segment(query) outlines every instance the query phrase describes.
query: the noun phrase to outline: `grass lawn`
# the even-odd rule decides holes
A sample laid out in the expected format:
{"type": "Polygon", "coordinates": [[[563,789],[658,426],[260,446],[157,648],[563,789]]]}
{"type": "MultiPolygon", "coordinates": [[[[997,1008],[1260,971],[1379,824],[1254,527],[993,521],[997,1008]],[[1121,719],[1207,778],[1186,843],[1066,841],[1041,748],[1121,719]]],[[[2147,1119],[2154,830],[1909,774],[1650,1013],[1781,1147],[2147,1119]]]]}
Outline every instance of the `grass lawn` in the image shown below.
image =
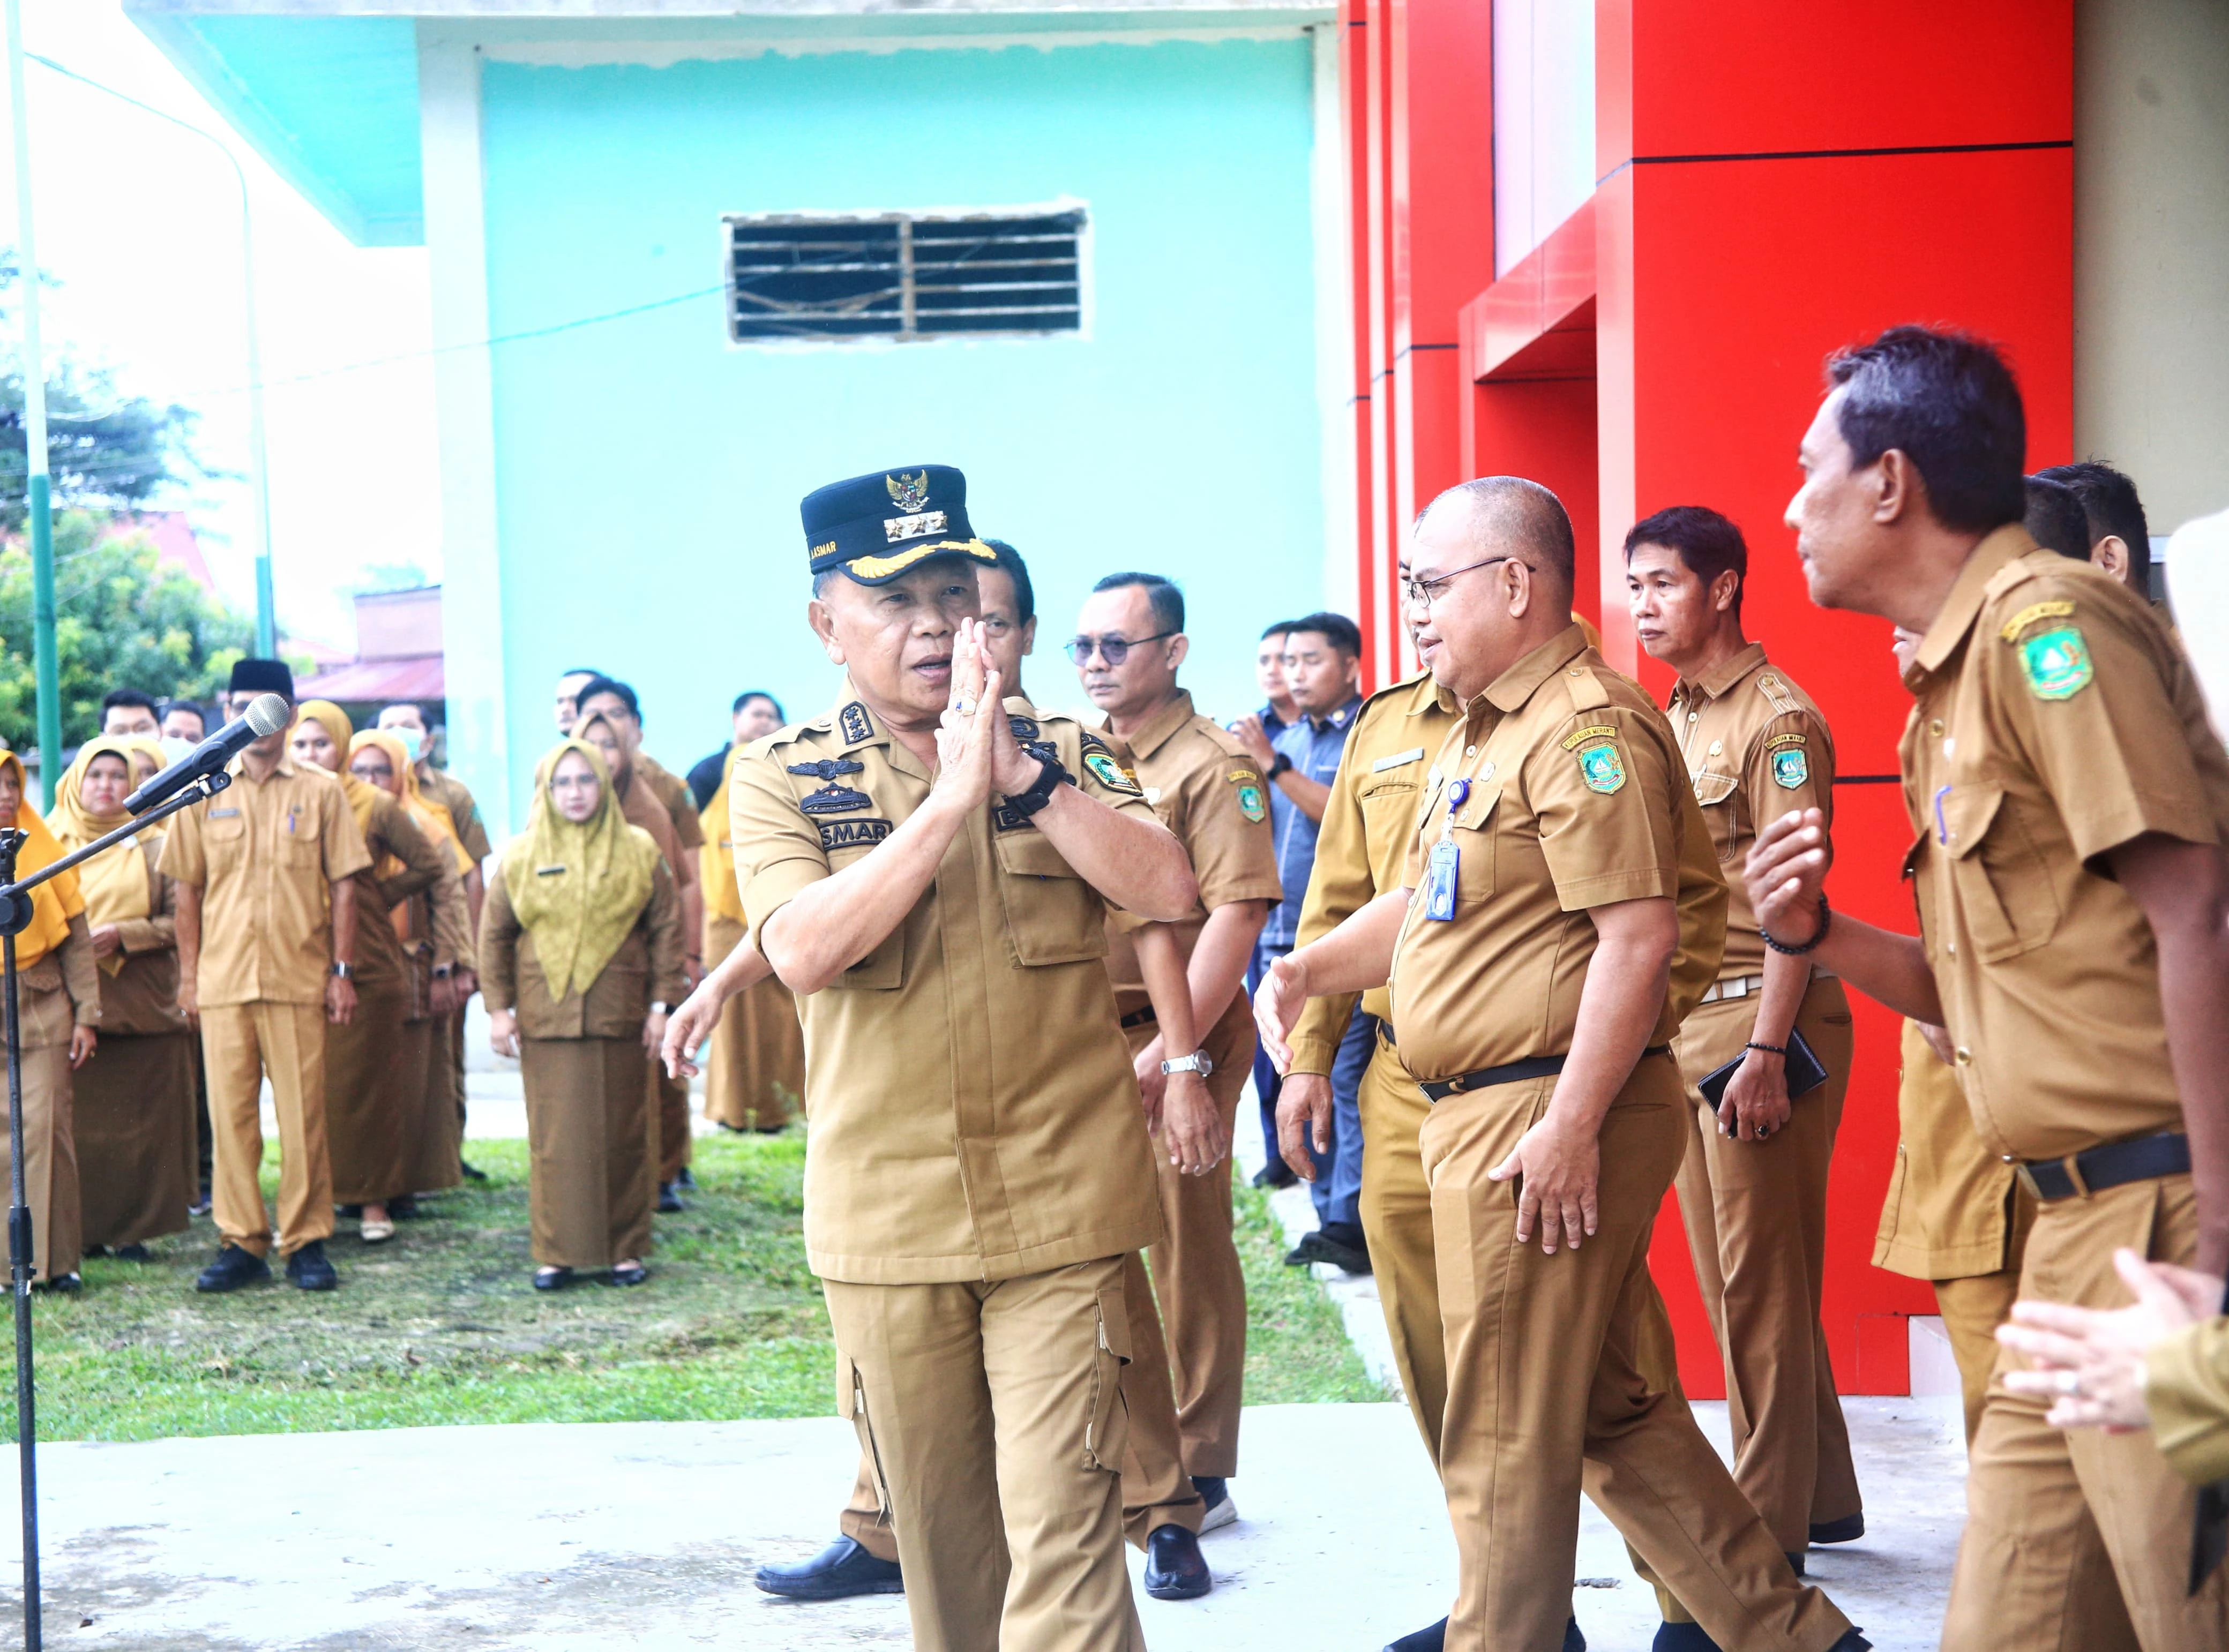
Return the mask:
{"type": "MultiPolygon", "coordinates": [[[[157,1244],[150,1263],[88,1259],[80,1297],[35,1297],[40,1436],[44,1439],[130,1440],[166,1437],[504,1422],[746,1418],[824,1414],[832,1412],[832,1341],[819,1287],[807,1269],[800,1228],[803,1138],[700,1138],[687,1213],[658,1218],[650,1284],[630,1290],[588,1282],[553,1295],[530,1290],[524,1143],[473,1141],[467,1152],[491,1181],[438,1196],[386,1246],[363,1248],[348,1222],[327,1247],[343,1277],[338,1292],[311,1296],[279,1282],[222,1297],[196,1295],[192,1276],[215,1254],[214,1232],[203,1217],[191,1233],[157,1244]]],[[[1240,1244],[1250,1295],[1247,1397],[1251,1403],[1384,1399],[1345,1338],[1337,1313],[1304,1271],[1282,1267],[1282,1239],[1262,1194],[1239,1193],[1240,1244]]],[[[13,1438],[12,1341],[7,1342],[5,1425],[13,1438]]],[[[275,1192],[275,1159],[266,1166],[267,1193],[275,1192]]]]}

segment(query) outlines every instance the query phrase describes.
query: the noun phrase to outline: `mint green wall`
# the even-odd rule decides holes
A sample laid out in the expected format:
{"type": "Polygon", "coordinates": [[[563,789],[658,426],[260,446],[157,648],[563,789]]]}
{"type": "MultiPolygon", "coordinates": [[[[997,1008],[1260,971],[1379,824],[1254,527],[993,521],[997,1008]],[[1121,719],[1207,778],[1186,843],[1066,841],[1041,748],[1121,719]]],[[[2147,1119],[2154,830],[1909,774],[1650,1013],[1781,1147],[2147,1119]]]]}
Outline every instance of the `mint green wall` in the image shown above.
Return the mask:
{"type": "Polygon", "coordinates": [[[628,317],[498,345],[493,360],[511,796],[522,799],[549,739],[549,688],[560,669],[596,663],[633,682],[644,696],[651,749],[678,768],[724,739],[727,701],[743,687],[772,688],[798,717],[825,708],[834,678],[802,620],[807,587],[796,501],[824,481],[905,463],[951,462],[968,472],[977,531],[1012,540],[1032,564],[1044,621],[1027,686],[1044,702],[1074,703],[1075,677],[1057,650],[1092,578],[1121,567],[1166,572],[1185,586],[1195,649],[1185,674],[1204,708],[1225,718],[1251,708],[1253,638],[1266,622],[1320,605],[1323,541],[1312,294],[1310,48],[1294,40],[827,53],[638,67],[484,65],[483,120],[491,331],[499,338],[720,285],[723,212],[994,207],[1076,196],[1091,208],[1093,319],[1089,338],[774,350],[729,348],[717,291],[628,317]]]}

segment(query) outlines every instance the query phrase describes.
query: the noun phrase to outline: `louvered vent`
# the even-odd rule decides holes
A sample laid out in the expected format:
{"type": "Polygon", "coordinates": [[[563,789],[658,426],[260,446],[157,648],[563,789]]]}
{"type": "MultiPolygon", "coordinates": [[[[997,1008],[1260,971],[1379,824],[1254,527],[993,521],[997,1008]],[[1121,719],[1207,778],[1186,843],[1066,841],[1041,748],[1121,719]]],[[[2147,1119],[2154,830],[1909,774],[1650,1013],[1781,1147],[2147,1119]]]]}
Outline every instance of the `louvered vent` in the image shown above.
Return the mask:
{"type": "Polygon", "coordinates": [[[959,335],[980,336],[1070,333],[1082,328],[1082,243],[1088,216],[1081,208],[1042,212],[811,217],[793,214],[728,216],[729,331],[734,343],[877,337],[907,341],[959,335]]]}

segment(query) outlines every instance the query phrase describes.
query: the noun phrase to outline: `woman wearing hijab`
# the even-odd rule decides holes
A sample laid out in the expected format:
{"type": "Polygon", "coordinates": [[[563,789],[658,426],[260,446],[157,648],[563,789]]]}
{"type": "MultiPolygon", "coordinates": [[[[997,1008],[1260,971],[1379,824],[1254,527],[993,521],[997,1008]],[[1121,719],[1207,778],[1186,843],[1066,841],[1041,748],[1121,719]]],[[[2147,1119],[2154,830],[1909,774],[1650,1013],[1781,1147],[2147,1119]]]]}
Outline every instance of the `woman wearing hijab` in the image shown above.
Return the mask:
{"type": "MultiPolygon", "coordinates": [[[[146,1240],[187,1230],[196,1184],[196,1040],[177,1004],[178,968],[175,938],[176,885],[157,869],[164,834],[157,828],[112,847],[75,868],[95,961],[102,1037],[98,1058],[74,1074],[74,1127],[84,1244],[95,1253],[111,1246],[125,1259],[145,1260],[146,1240]]],[[[122,799],[140,782],[134,759],[152,743],[127,737],[98,737],[83,746],[61,782],[48,823],[64,853],[74,851],[129,821],[122,799]]]]}
{"type": "Polygon", "coordinates": [[[656,1174],[650,1117],[649,1066],[662,1040],[666,1008],[684,991],[678,898],[673,879],[649,833],[624,821],[602,757],[593,744],[568,738],[542,759],[528,831],[508,844],[483,906],[479,970],[495,1053],[522,1060],[531,1155],[531,1227],[537,1290],[561,1289],[577,1270],[609,1270],[614,1284],[638,1284],[645,1279],[656,1174]]]}
{"type": "Polygon", "coordinates": [[[349,770],[356,778],[395,799],[435,848],[444,865],[435,883],[395,908],[391,919],[408,961],[410,986],[402,1044],[395,1060],[408,1107],[404,1124],[407,1186],[414,1194],[445,1190],[461,1183],[459,1118],[435,1046],[436,1021],[453,1007],[453,983],[459,962],[469,962],[470,932],[462,874],[472,863],[459,845],[448,811],[421,795],[405,742],[393,731],[369,729],[356,733],[349,746],[349,770]]]}
{"type": "Polygon", "coordinates": [[[357,875],[359,911],[354,974],[358,1003],[350,1021],[328,1027],[325,1041],[325,1107],[328,1149],[336,1203],[360,1207],[360,1237],[366,1245],[382,1244],[394,1236],[391,1201],[412,1192],[407,1126],[417,1117],[404,1065],[398,1060],[411,992],[408,960],[391,922],[377,921],[437,880],[445,859],[396,800],[346,772],[352,725],[344,710],[330,701],[304,701],[289,741],[289,754],[298,765],[333,774],[344,788],[373,864],[357,875]]]}
{"type": "MultiPolygon", "coordinates": [[[[34,1225],[35,1281],[38,1286],[73,1294],[82,1287],[78,1270],[81,1250],[79,1172],[74,1146],[73,1074],[95,1055],[102,1008],[95,957],[78,871],[62,872],[34,890],[32,921],[16,938],[21,1035],[25,1187],[34,1225]]],[[[16,861],[18,879],[51,864],[65,853],[47,823],[27,802],[24,768],[18,755],[0,752],[0,818],[27,836],[16,861]]],[[[10,1171],[10,1143],[0,1135],[0,1175],[10,1171]]]]}
{"type": "MultiPolygon", "coordinates": [[[[794,997],[778,978],[771,975],[728,1000],[711,1036],[704,1105],[707,1117],[731,1131],[779,1131],[800,1109],[804,1088],[803,1036],[794,997]]],[[[701,816],[705,841],[700,853],[705,912],[704,957],[708,968],[715,968],[745,940],[747,931],[736,876],[729,815],[729,776],[745,742],[739,741],[723,760],[719,784],[701,816]]]]}
{"type": "MultiPolygon", "coordinates": [[[[581,718],[574,727],[573,736],[596,748],[616,784],[616,801],[623,819],[650,835],[673,879],[686,922],[697,865],[695,856],[681,844],[669,810],[651,785],[631,784],[634,755],[622,731],[601,711],[581,718]]],[[[658,1168],[656,1208],[661,1212],[678,1213],[684,1208],[676,1188],[691,1157],[690,1094],[687,1084],[667,1074],[655,1061],[648,1080],[652,1087],[650,1120],[658,1168]]]]}

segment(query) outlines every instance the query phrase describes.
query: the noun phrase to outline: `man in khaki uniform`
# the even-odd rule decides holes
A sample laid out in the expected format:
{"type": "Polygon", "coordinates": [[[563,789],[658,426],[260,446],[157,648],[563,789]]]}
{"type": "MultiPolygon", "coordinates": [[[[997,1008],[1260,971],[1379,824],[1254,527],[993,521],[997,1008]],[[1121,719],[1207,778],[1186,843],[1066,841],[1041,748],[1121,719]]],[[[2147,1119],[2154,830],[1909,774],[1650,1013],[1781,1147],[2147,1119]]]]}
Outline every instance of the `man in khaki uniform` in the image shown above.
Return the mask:
{"type": "Polygon", "coordinates": [[[1576,550],[1567,515],[1538,484],[1498,477],[1450,490],[1417,524],[1407,590],[1419,655],[1463,713],[1440,750],[1402,886],[1275,967],[1261,992],[1262,1026],[1277,1056],[1304,997],[1388,983],[1400,1060],[1433,1106],[1420,1138],[1430,1194],[1449,1377],[1439,1461],[1461,1559],[1461,1589],[1443,1641],[1459,1652],[1571,1646],[1577,1499],[1583,1485],[1718,1646],[1823,1651],[1867,1645],[1823,1595],[1802,1585],[1673,1392],[1649,1383],[1638,1367],[1650,1284],[1645,1258],[1654,1214],[1685,1148],[1684,1093],[1670,1053],[1686,787],[1670,729],[1639,688],[1609,670],[1568,617],[1576,550]]]}
{"type": "Polygon", "coordinates": [[[825,1288],[839,1353],[838,1405],[857,1422],[896,1527],[917,1647],[1137,1649],[1143,1645],[1122,1553],[1121,1368],[1129,1344],[1121,1258],[1159,1237],[1147,1141],[1102,959],[1106,901],[1161,923],[1180,920],[1198,899],[1183,854],[1130,779],[1070,720],[1037,714],[984,672],[973,567],[995,558],[968,530],[963,477],[928,465],[859,477],[808,496],[802,510],[816,586],[811,622],[848,682],[835,709],[748,751],[730,778],[732,836],[753,939],[800,1000],[807,1047],[806,1247],[825,1288]]]}
{"type": "MultiPolygon", "coordinates": [[[[1108,730],[1126,743],[1148,801],[1185,848],[1200,887],[1200,906],[1177,928],[1204,1047],[1198,1052],[1165,1048],[1137,957],[1126,933],[1111,934],[1108,967],[1140,1085],[1150,1098],[1161,1091],[1164,1060],[1198,1060],[1217,1111],[1217,1137],[1227,1147],[1255,1047],[1251,1007],[1239,989],[1256,938],[1280,889],[1264,778],[1234,736],[1197,710],[1176,677],[1187,650],[1181,593],[1159,577],[1122,573],[1101,579],[1082,610],[1070,648],[1086,696],[1108,717],[1108,730]]],[[[1200,1489],[1213,1526],[1234,1517],[1224,1480],[1236,1473],[1245,1357],[1246,1298],[1234,1233],[1228,1156],[1205,1175],[1185,1175],[1159,1153],[1155,1157],[1166,1233],[1149,1257],[1167,1341],[1185,1470],[1200,1489]]]]}
{"type": "MultiPolygon", "coordinates": [[[[2022,1263],[2022,1295],[2110,1308],[2126,1299],[2111,1258],[2120,1245],[2219,1277],[2229,1261],[2229,884],[2220,844],[2229,828],[2229,765],[2183,656],[2140,599],[2108,575],[2038,549],[2021,527],[2024,413],[2013,377],[1990,346],[1962,336],[1900,327],[1833,361],[1829,392],[1800,448],[1805,481],[1788,509],[1814,601],[1885,617],[1922,637],[1905,680],[1917,698],[1901,750],[1921,936],[1902,936],[1828,912],[1821,825],[1815,815],[1783,816],[1761,833],[1746,869],[1757,917],[1769,940],[1836,970],[1896,1010],[1949,1029],[1959,1079],[1982,1141],[2019,1172],[2040,1201],[2022,1263]]],[[[1943,1636],[1946,1649],[2074,1645],[2200,1652],[2229,1644],[2229,1585],[2219,1572],[2187,1596],[2193,1496],[2147,1434],[2064,1434],[2046,1422],[2045,1399],[2008,1391],[2000,1374],[1988,1394],[1970,1459],[1968,1515],[1943,1636]],[[2080,1623],[2087,1588],[2110,1566],[2128,1623],[2080,1623]]]]}
{"type": "MultiPolygon", "coordinates": [[[[214,1213],[222,1242],[217,1258],[197,1278],[201,1291],[228,1291],[267,1277],[273,1233],[258,1181],[263,1153],[259,1096],[263,1078],[271,1081],[282,1150],[276,1241],[290,1278],[303,1290],[331,1290],[338,1282],[322,1245],[333,1230],[332,1183],[324,1130],[324,1024],[347,1021],[355,1008],[356,874],[371,863],[343,789],[331,776],[291,762],[284,729],[249,745],[230,765],[231,786],[172,818],[159,868],[177,881],[181,1010],[199,1021],[215,1136],[214,1213]]],[[[228,708],[237,717],[259,694],[275,691],[293,703],[292,675],[282,662],[247,658],[234,666],[228,708]]]]}
{"type": "MultiPolygon", "coordinates": [[[[1676,1183],[1698,1281],[1725,1363],[1738,1482],[1801,1572],[1809,1543],[1848,1541],[1864,1534],[1862,1506],[1821,1321],[1828,1174],[1854,1047],[1848,1003],[1839,982],[1765,947],[1742,888],[1731,889],[1725,944],[1717,978],[1681,1026],[1674,1052],[1690,1092],[1693,1130],[1676,1183]],[[1825,1068],[1825,1082],[1790,1096],[1790,1044],[1798,1037],[1825,1068]],[[1715,1103],[1697,1086],[1730,1063],[1735,1070],[1715,1103]]],[[[1718,858],[1735,880],[1760,822],[1795,809],[1816,808],[1832,820],[1833,739],[1815,704],[1744,635],[1740,618],[1749,554],[1738,527],[1716,510],[1674,505],[1637,522],[1624,541],[1629,607],[1643,650],[1679,673],[1667,713],[1718,858]]]]}

